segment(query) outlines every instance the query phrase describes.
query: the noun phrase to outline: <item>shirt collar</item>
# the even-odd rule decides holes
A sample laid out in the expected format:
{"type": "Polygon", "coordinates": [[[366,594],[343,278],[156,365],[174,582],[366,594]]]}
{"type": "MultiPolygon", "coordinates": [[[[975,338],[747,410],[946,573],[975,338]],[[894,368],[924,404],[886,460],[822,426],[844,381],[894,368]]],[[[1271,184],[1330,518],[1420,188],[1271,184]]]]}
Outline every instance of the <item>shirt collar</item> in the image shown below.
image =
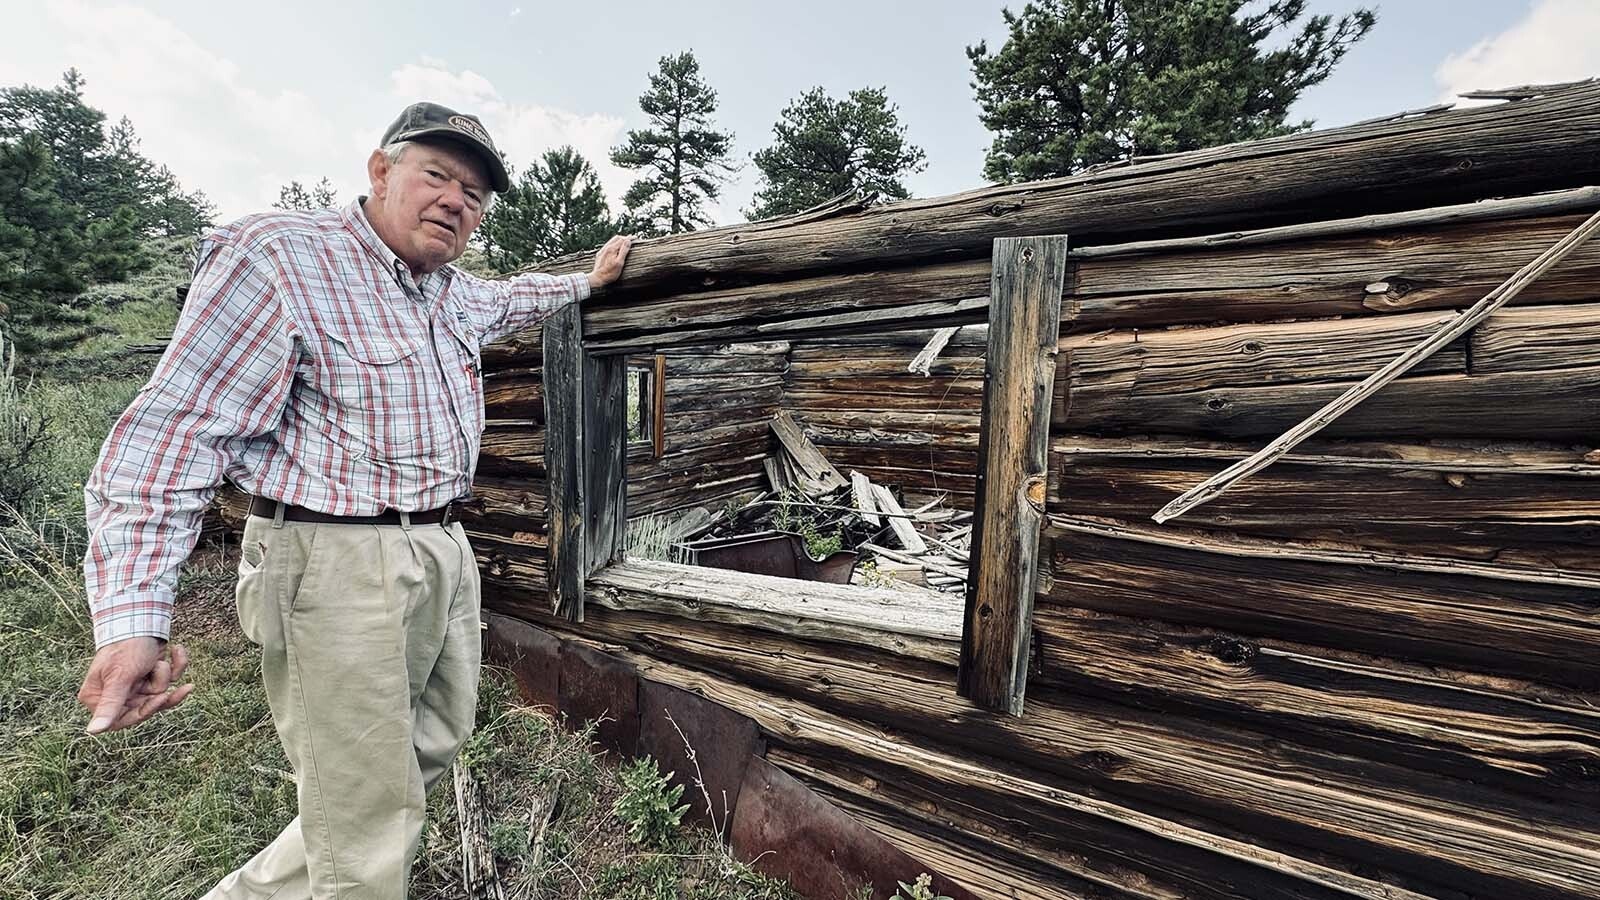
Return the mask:
{"type": "Polygon", "coordinates": [[[377,234],[365,212],[363,205],[367,198],[364,194],[358,197],[341,211],[341,221],[363,247],[384,265],[402,289],[418,289],[426,296],[437,279],[443,279],[447,285],[454,271],[453,265],[447,264],[417,281],[412,278],[409,268],[377,234]]]}

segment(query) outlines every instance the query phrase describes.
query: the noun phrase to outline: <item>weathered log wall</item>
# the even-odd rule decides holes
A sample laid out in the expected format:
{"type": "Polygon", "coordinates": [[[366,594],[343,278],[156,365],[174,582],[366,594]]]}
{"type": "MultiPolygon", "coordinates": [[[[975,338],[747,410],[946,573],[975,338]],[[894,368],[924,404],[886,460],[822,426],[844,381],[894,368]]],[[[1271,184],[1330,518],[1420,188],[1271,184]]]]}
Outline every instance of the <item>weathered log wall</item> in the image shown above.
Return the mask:
{"type": "Polygon", "coordinates": [[[1148,519],[1167,502],[1316,410],[1498,284],[1586,217],[1566,215],[1405,228],[1236,247],[1174,244],[1141,252],[1084,254],[1066,299],[1059,355],[1047,537],[1050,568],[1036,596],[1037,683],[1084,704],[1115,703],[1129,751],[1114,763],[1120,776],[1149,767],[1166,735],[1182,735],[1218,769],[1174,802],[1269,845],[1353,871],[1366,859],[1380,879],[1433,896],[1579,897],[1600,891],[1600,818],[1583,798],[1600,790],[1600,666],[1593,651],[1600,632],[1600,367],[1594,357],[1600,319],[1600,248],[1588,247],[1475,332],[1398,380],[1283,461],[1166,527],[1148,519]],[[1225,795],[1244,787],[1254,807],[1231,809],[1225,795]]]}
{"type": "MultiPolygon", "coordinates": [[[[1600,89],[1591,85],[1544,99],[1226,148],[1063,180],[869,209],[833,208],[797,218],[640,244],[623,289],[584,311],[590,350],[617,354],[757,338],[794,341],[780,399],[841,468],[906,472],[909,453],[934,453],[934,473],[976,451],[975,431],[949,417],[975,348],[946,350],[948,394],[921,394],[901,372],[920,341],[889,348],[862,333],[984,320],[990,239],[1001,234],[1068,233],[1076,250],[1062,309],[1048,498],[1026,711],[1020,719],[980,711],[956,695],[955,643],[855,639],[838,627],[803,629],[781,614],[711,616],[694,598],[590,579],[587,621],[577,626],[548,615],[535,546],[541,533],[504,504],[500,532],[481,542],[490,607],[540,624],[570,644],[604,651],[640,678],[710,698],[755,723],[769,765],[854,815],[879,835],[979,895],[1024,897],[1573,898],[1600,896],[1600,714],[1597,406],[1600,402],[1600,247],[1580,253],[1487,323],[1275,466],[1167,527],[1147,520],[1165,502],[1311,412],[1500,281],[1599,205],[1593,192],[1488,215],[1476,208],[1371,221],[1332,220],[1595,182],[1600,89]],[[1294,222],[1304,225],[1267,235],[1206,232],[1294,222]]],[[[484,453],[508,464],[536,450],[537,435],[508,428],[484,453]]]]}
{"type": "MultiPolygon", "coordinates": [[[[631,519],[700,504],[714,508],[733,496],[761,489],[765,482],[760,460],[770,452],[771,438],[768,422],[779,407],[789,347],[782,341],[671,351],[664,354],[663,454],[656,456],[650,442],[634,442],[628,449],[627,511],[631,519]]],[[[483,355],[486,419],[473,500],[463,517],[474,539],[481,539],[488,568],[533,591],[543,582],[546,545],[547,493],[542,372],[542,331],[536,327],[488,348],[483,355]]],[[[649,368],[653,358],[641,355],[629,361],[649,368]]]]}
{"type": "Polygon", "coordinates": [[[907,368],[934,333],[924,330],[798,340],[792,346],[782,405],[791,411],[808,436],[840,471],[858,470],[880,484],[900,486],[915,503],[941,496],[953,508],[971,511],[976,472],[987,325],[964,327],[953,336],[926,375],[909,372],[907,368]]]}

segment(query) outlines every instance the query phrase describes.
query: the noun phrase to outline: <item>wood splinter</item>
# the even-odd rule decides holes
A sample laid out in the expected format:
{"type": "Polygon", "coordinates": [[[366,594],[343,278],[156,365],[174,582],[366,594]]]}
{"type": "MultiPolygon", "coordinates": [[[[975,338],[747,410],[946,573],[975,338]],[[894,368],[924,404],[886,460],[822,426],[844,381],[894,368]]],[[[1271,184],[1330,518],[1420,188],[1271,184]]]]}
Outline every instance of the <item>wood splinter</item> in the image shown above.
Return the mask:
{"type": "Polygon", "coordinates": [[[1281,435],[1261,450],[1210,478],[1176,498],[1152,516],[1155,522],[1164,523],[1215,498],[1243,479],[1269,466],[1379,390],[1439,350],[1474,328],[1586,242],[1600,229],[1600,212],[1597,212],[1455,319],[1446,323],[1427,338],[1281,435]]]}

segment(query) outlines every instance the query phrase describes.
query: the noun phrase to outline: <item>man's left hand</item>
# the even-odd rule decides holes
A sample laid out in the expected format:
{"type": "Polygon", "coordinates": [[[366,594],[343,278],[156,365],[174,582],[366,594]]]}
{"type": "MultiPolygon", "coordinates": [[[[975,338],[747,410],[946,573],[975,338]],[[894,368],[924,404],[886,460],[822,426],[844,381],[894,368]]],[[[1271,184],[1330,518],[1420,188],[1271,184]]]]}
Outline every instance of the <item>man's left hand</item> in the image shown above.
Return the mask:
{"type": "Polygon", "coordinates": [[[632,236],[617,235],[611,238],[597,253],[593,269],[588,277],[592,290],[598,290],[617,281],[620,276],[633,240],[632,236]]]}

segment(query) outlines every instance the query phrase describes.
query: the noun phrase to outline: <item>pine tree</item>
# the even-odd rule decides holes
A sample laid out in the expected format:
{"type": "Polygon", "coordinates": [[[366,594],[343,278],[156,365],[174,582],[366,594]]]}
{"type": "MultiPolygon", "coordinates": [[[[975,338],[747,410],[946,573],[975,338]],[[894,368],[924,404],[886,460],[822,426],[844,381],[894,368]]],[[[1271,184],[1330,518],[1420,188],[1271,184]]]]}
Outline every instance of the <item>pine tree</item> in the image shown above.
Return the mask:
{"type": "Polygon", "coordinates": [[[845,100],[834,100],[818,86],[786,106],[774,128],[775,142],[752,157],[764,180],[747,214],[754,220],[800,211],[852,190],[868,190],[889,198],[903,199],[910,196],[900,178],[925,168],[925,155],[921,148],[906,142],[906,131],[882,87],[853,90],[845,100]]]}
{"type": "Polygon", "coordinates": [[[1304,20],[1305,0],[1271,0],[1259,12],[1244,13],[1251,0],[1040,0],[1028,3],[1020,14],[1002,11],[1011,33],[1000,50],[991,54],[984,42],[967,48],[983,124],[996,135],[985,162],[984,176],[996,181],[1020,181],[1068,174],[1104,162],[1273,136],[1307,128],[1310,122],[1288,123],[1288,109],[1306,88],[1324,81],[1351,46],[1365,36],[1376,21],[1373,12],[1361,8],[1337,20],[1322,14],[1304,20]]]}
{"type": "Polygon", "coordinates": [[[516,179],[510,189],[499,196],[475,235],[491,266],[503,272],[568,253],[594,249],[619,232],[619,223],[613,220],[596,172],[587,160],[569,145],[546,153],[516,179]]]}
{"type": "Polygon", "coordinates": [[[316,208],[310,192],[297,180],[292,180],[287,184],[280,188],[279,200],[272,204],[274,208],[285,210],[308,210],[316,208]]]}
{"type": "Polygon", "coordinates": [[[0,309],[14,341],[26,352],[36,348],[33,330],[71,319],[60,300],[85,288],[81,211],[63,199],[48,146],[36,135],[29,134],[17,141],[0,141],[0,309]]]}
{"type": "Polygon", "coordinates": [[[630,131],[626,142],[612,151],[611,161],[620,167],[643,170],[644,175],[629,188],[624,198],[630,230],[646,235],[682,233],[713,223],[705,208],[707,202],[716,200],[732,166],[730,159],[733,134],[714,129],[711,117],[717,106],[716,92],[701,78],[699,65],[691,50],[681,54],[660,58],[658,71],[650,76],[650,87],[640,98],[640,108],[649,118],[649,128],[630,131]]]}
{"type": "Polygon", "coordinates": [[[114,219],[123,207],[132,208],[139,233],[174,235],[170,225],[181,222],[189,229],[175,234],[192,234],[208,226],[214,213],[202,195],[184,193],[172,173],[142,155],[132,123],[125,117],[107,131],[104,114],[83,102],[84,79],[76,69],[67,70],[59,87],[44,89],[26,85],[0,89],[0,140],[17,141],[30,134],[43,141],[51,158],[54,175],[61,198],[81,211],[85,222],[114,219]]]}
{"type": "Polygon", "coordinates": [[[278,201],[272,204],[274,208],[285,210],[310,210],[331,208],[337,205],[336,189],[325,175],[314,187],[308,189],[297,180],[292,180],[281,188],[278,201]]]}

